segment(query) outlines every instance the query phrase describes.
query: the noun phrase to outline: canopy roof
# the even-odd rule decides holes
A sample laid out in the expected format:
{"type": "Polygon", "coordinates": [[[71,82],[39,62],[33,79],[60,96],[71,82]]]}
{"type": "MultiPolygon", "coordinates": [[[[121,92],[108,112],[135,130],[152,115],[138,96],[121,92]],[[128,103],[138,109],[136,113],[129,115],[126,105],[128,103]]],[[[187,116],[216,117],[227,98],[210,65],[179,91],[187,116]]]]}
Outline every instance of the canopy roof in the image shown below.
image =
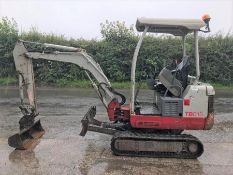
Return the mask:
{"type": "Polygon", "coordinates": [[[143,18],[138,18],[136,24],[136,28],[138,32],[144,31],[145,27],[145,26],[149,26],[148,32],[159,33],[167,33],[172,34],[176,36],[182,36],[195,30],[199,30],[201,28],[205,26],[205,25],[204,21],[197,19],[161,19],[147,18],[141,17],[143,18]]]}

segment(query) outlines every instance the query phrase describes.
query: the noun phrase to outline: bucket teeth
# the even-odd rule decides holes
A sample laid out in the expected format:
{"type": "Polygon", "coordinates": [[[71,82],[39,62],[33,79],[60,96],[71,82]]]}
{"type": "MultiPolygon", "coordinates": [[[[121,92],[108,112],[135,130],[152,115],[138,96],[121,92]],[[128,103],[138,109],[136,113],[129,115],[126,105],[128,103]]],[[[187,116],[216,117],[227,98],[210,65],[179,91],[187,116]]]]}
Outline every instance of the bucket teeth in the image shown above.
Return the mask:
{"type": "Polygon", "coordinates": [[[27,128],[26,128],[22,130],[18,133],[8,138],[8,142],[9,146],[10,146],[17,149],[29,149],[34,143],[38,141],[38,139],[42,137],[43,136],[45,132],[41,124],[39,119],[38,121],[34,123],[31,127],[27,128]]]}

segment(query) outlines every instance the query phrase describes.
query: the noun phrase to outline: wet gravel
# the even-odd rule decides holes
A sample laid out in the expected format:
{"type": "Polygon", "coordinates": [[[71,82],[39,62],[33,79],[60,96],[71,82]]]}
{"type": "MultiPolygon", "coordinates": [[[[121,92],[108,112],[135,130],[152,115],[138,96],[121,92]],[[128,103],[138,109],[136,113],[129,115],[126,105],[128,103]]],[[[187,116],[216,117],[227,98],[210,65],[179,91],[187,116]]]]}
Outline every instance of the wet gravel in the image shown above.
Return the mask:
{"type": "MultiPolygon", "coordinates": [[[[96,118],[100,120],[107,120],[105,109],[93,90],[91,89],[62,89],[42,88],[38,89],[39,117],[46,133],[34,149],[25,151],[15,150],[8,146],[7,142],[7,138],[14,133],[18,131],[18,121],[21,116],[20,110],[16,107],[19,105],[18,92],[15,88],[6,88],[0,87],[0,175],[17,174],[80,174],[84,175],[89,174],[99,175],[105,174],[118,175],[122,175],[167,174],[233,174],[233,91],[217,91],[215,102],[216,119],[213,129],[209,131],[184,131],[197,137],[203,142],[205,149],[203,155],[196,160],[191,160],[156,158],[123,157],[111,155],[110,144],[111,137],[103,134],[89,132],[84,138],[79,136],[81,126],[80,122],[83,116],[91,105],[97,105],[97,113],[96,118]]],[[[151,100],[151,92],[143,89],[140,93],[141,99],[151,100]]],[[[125,95],[130,93],[126,90],[121,90],[125,95]]]]}

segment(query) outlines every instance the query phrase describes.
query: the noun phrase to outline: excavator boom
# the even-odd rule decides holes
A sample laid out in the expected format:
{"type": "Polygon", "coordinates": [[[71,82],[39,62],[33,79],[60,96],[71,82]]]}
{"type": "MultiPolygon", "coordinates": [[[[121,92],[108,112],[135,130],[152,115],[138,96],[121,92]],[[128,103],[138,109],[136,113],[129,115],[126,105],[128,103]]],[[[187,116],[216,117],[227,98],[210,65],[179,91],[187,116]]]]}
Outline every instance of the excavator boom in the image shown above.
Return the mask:
{"type": "Polygon", "coordinates": [[[68,63],[72,63],[77,65],[84,69],[87,76],[91,81],[92,85],[96,91],[104,106],[107,108],[109,103],[114,100],[116,100],[115,91],[111,87],[111,85],[107,77],[106,77],[98,63],[89,55],[83,49],[71,47],[57,45],[44,43],[38,43],[19,40],[16,44],[13,53],[15,65],[17,71],[19,76],[19,87],[21,104],[19,107],[24,116],[19,120],[20,128],[20,132],[8,138],[9,145],[15,148],[22,149],[26,149],[35,141],[39,138],[42,137],[45,132],[39,121],[35,122],[35,118],[38,114],[36,95],[34,78],[33,63],[33,59],[41,59],[53,61],[58,61],[68,63]],[[35,45],[39,45],[43,49],[39,51],[30,51],[26,48],[26,44],[35,45]],[[26,90],[28,102],[25,102],[24,94],[24,90],[26,90]],[[50,49],[50,51],[46,50],[50,49]]]}
{"type": "MultiPolygon", "coordinates": [[[[20,96],[22,104],[24,100],[23,93],[23,88],[26,88],[28,97],[29,103],[33,108],[37,109],[36,104],[35,86],[34,79],[33,66],[32,61],[35,59],[41,59],[53,61],[58,61],[68,63],[72,63],[77,65],[84,69],[89,76],[87,77],[91,78],[89,71],[99,84],[101,84],[102,88],[105,92],[107,96],[103,96],[103,94],[99,94],[99,90],[95,88],[98,92],[98,95],[102,96],[101,102],[102,101],[105,107],[116,97],[114,95],[109,88],[111,85],[107,77],[106,77],[98,63],[96,63],[94,59],[89,55],[83,49],[71,47],[56,45],[44,43],[45,44],[25,41],[21,40],[16,43],[13,53],[16,69],[19,75],[20,96]],[[53,49],[56,51],[46,52],[34,52],[36,51],[31,52],[26,49],[25,43],[34,44],[41,44],[44,49],[53,49]]],[[[96,84],[92,80],[94,87],[96,84]]]]}

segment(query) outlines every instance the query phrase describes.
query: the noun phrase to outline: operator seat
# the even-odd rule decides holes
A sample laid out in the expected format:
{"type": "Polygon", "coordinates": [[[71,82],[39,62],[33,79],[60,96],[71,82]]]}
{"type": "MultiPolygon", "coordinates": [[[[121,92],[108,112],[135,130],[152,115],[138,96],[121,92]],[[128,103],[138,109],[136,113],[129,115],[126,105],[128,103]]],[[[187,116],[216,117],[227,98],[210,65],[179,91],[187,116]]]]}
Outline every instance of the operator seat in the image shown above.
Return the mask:
{"type": "Polygon", "coordinates": [[[177,66],[175,70],[171,71],[165,67],[165,68],[162,69],[159,75],[159,80],[173,95],[177,97],[181,95],[183,91],[187,86],[188,82],[188,76],[190,64],[188,60],[188,56],[184,56],[181,63],[177,66]]]}
{"type": "Polygon", "coordinates": [[[190,69],[190,65],[189,58],[188,56],[184,56],[181,63],[177,66],[175,73],[176,80],[177,78],[181,83],[183,88],[185,89],[187,87],[188,83],[188,76],[190,69]]]}

